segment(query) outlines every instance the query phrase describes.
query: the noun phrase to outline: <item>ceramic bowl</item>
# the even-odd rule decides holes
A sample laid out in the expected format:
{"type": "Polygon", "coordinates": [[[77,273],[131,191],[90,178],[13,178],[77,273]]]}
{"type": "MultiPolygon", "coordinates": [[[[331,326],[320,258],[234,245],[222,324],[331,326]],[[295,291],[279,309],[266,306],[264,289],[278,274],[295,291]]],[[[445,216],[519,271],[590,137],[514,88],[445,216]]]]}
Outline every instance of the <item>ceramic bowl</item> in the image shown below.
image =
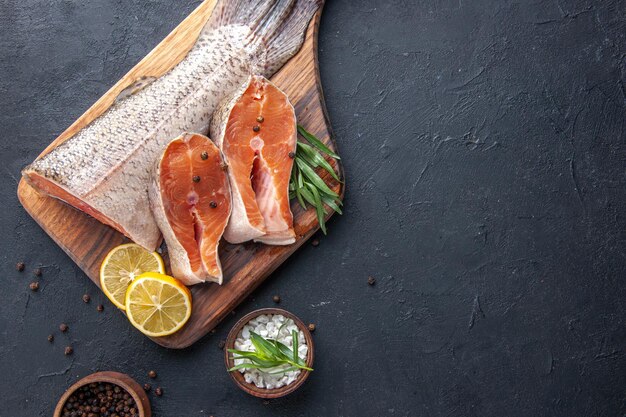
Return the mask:
{"type": "Polygon", "coordinates": [[[117,385],[131,395],[135,402],[138,409],[138,417],[151,417],[151,410],[149,400],[143,388],[133,379],[128,375],[117,372],[104,371],[91,374],[81,379],[68,388],[58,402],[53,415],[55,417],[61,417],[62,413],[63,407],[68,399],[76,390],[85,385],[101,382],[109,383],[117,385]]]}
{"type": "MultiPolygon", "coordinates": [[[[233,327],[228,335],[224,349],[225,353],[225,361],[227,370],[234,366],[234,359],[227,349],[233,349],[237,336],[244,326],[250,321],[260,315],[273,315],[277,314],[282,315],[292,320],[303,333],[308,349],[306,361],[308,367],[313,368],[314,350],[313,340],[310,332],[305,324],[295,315],[285,310],[277,308],[265,308],[251,312],[240,319],[233,327]]],[[[246,382],[242,373],[238,371],[228,372],[237,386],[247,393],[260,398],[269,399],[282,397],[293,392],[301,386],[309,376],[310,371],[302,370],[295,381],[288,385],[278,388],[273,389],[259,388],[255,384],[246,382]]]]}

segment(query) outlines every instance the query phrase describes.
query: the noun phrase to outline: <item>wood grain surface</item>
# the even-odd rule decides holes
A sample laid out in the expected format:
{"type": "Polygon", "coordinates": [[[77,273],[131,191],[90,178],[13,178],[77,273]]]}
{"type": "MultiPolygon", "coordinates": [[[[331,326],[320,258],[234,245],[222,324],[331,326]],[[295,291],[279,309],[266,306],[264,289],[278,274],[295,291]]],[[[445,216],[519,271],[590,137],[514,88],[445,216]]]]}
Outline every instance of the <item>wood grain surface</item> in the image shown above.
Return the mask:
{"type": "MultiPolygon", "coordinates": [[[[234,245],[222,241],[220,245],[220,256],[224,272],[225,280],[222,286],[210,283],[192,286],[193,310],[190,320],[183,329],[171,336],[152,339],[157,343],[168,348],[183,348],[192,344],[212,329],[312,235],[319,229],[314,210],[305,211],[293,200],[294,225],[297,237],[294,244],[287,246],[270,246],[253,243],[234,245]]],[[[129,241],[122,234],[64,203],[41,194],[22,180],[18,187],[18,196],[25,209],[52,238],[97,285],[99,280],[99,267],[107,252],[117,245],[129,241]]],[[[317,37],[321,10],[316,13],[309,25],[303,47],[272,79],[277,86],[287,93],[295,107],[298,122],[336,151],[336,145],[332,136],[321,89],[317,59],[317,37]]],[[[166,72],[182,59],[191,47],[215,6],[216,0],[206,0],[155,48],[64,132],[43,151],[43,155],[69,138],[97,117],[110,106],[121,90],[141,76],[159,76],[166,72]]],[[[343,183],[335,181],[328,175],[320,173],[330,187],[343,196],[343,183]]],[[[333,165],[343,181],[343,170],[340,164],[332,160],[333,165]]],[[[167,263],[166,247],[164,257],[167,263]]]]}

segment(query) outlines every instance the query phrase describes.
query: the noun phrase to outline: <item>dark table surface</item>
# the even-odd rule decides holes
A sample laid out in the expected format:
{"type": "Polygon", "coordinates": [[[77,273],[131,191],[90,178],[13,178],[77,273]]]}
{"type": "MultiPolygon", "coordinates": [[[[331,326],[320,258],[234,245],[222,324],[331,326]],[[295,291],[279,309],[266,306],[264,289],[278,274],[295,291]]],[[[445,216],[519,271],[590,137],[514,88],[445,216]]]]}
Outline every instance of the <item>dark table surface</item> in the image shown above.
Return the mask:
{"type": "Polygon", "coordinates": [[[48,416],[65,388],[79,377],[97,370],[122,370],[144,384],[149,370],[156,369],[165,396],[151,399],[156,417],[217,416],[622,416],[626,411],[626,137],[625,133],[626,9],[625,1],[510,1],[506,0],[402,1],[328,1],[321,24],[319,50],[321,74],[329,112],[348,176],[344,215],[335,217],[318,247],[305,245],[212,334],[182,352],[161,348],[134,330],[75,265],[26,214],[17,201],[16,188],[21,169],[155,45],[197,5],[199,1],[41,0],[6,0],[0,3],[0,93],[2,229],[0,284],[0,417],[48,416]],[[218,343],[238,318],[255,308],[271,306],[274,293],[282,296],[281,306],[316,324],[316,370],[304,387],[290,397],[265,403],[238,390],[227,375],[218,343]],[[28,290],[36,266],[44,268],[37,294],[28,290]],[[27,270],[18,274],[14,263],[24,260],[27,270]],[[67,358],[62,351],[70,343],[76,352],[67,358]],[[93,296],[90,305],[80,301],[84,292],[93,296]],[[62,321],[70,326],[66,335],[57,330],[62,321]],[[376,286],[367,286],[368,275],[376,278],[376,286]],[[95,310],[100,302],[106,304],[103,314],[95,310]],[[57,336],[51,345],[46,338],[51,332],[57,336]]]}

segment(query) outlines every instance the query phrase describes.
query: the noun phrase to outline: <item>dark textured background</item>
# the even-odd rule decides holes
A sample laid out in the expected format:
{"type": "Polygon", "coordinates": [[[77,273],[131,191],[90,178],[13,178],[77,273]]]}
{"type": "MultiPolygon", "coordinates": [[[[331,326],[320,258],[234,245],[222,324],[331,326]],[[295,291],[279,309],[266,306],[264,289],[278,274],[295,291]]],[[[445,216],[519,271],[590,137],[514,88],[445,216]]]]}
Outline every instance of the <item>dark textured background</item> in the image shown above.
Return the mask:
{"type": "Polygon", "coordinates": [[[155,369],[166,395],[152,400],[156,417],[225,416],[623,416],[626,412],[626,138],[625,133],[626,1],[511,1],[505,0],[405,1],[328,1],[320,30],[320,67],[328,108],[348,177],[345,215],[333,219],[318,248],[306,244],[213,334],[185,351],[166,351],[134,330],[20,207],[15,192],[20,170],[188,14],[199,1],[45,0],[3,0],[0,5],[0,90],[1,164],[0,339],[0,417],[49,416],[58,396],[78,377],[97,370],[118,369],[145,383],[147,370],[155,369]],[[269,306],[275,292],[284,299],[281,305],[316,325],[316,371],[302,389],[290,397],[266,404],[239,391],[229,379],[218,344],[238,317],[255,308],[269,306]],[[35,266],[45,269],[38,294],[27,290],[35,266]],[[27,271],[20,274],[13,267],[18,259],[27,262],[27,271]],[[72,343],[76,354],[65,358],[62,347],[72,343]],[[71,327],[65,336],[57,330],[62,321],[71,327]],[[80,301],[85,292],[92,294],[91,305],[80,301]],[[366,285],[368,274],[377,278],[375,287],[366,285]],[[99,301],[106,305],[104,314],[94,310],[99,301]],[[53,345],[45,340],[51,331],[57,335],[53,345]]]}

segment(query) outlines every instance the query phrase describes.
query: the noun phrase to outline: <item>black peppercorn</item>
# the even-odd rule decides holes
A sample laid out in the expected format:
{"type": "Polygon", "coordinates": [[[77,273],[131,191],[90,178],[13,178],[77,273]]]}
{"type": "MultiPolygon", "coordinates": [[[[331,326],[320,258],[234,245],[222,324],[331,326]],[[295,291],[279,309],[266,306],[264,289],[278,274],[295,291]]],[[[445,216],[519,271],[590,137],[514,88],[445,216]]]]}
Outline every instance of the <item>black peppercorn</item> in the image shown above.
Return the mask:
{"type": "Polygon", "coordinates": [[[151,385],[147,383],[143,385],[143,387],[146,392],[149,392],[151,389],[151,385]]]}
{"type": "Polygon", "coordinates": [[[257,122],[262,123],[264,121],[264,117],[260,115],[256,118],[256,120],[257,122]]]}
{"type": "Polygon", "coordinates": [[[273,298],[272,298],[275,303],[280,303],[281,299],[279,295],[274,295],[273,298]]]}
{"type": "Polygon", "coordinates": [[[84,294],[82,297],[83,302],[85,303],[89,303],[90,301],[90,295],[88,294],[84,294]]]}
{"type": "Polygon", "coordinates": [[[73,348],[70,346],[66,346],[68,347],[65,347],[64,353],[66,356],[74,354],[73,353],[73,348]]]}
{"type": "Polygon", "coordinates": [[[29,285],[30,290],[35,291],[37,291],[39,288],[39,283],[36,281],[32,282],[29,285]]]}
{"type": "Polygon", "coordinates": [[[63,323],[59,325],[59,328],[61,332],[65,332],[70,328],[64,323],[63,323]]]}
{"type": "Polygon", "coordinates": [[[157,373],[153,370],[151,370],[148,372],[148,376],[153,379],[157,377],[157,373]]]}
{"type": "Polygon", "coordinates": [[[376,281],[374,277],[370,276],[369,275],[367,283],[371,286],[375,285],[376,281]]]}
{"type": "Polygon", "coordinates": [[[97,311],[100,312],[102,312],[104,310],[104,306],[101,304],[100,303],[97,307],[97,311]]]}
{"type": "Polygon", "coordinates": [[[117,386],[107,383],[98,382],[89,384],[81,387],[67,401],[64,405],[62,411],[62,416],[77,417],[120,417],[137,416],[137,407],[135,402],[129,393],[117,386]]]}
{"type": "Polygon", "coordinates": [[[34,268],[34,272],[33,270],[34,275],[38,277],[42,275],[42,269],[40,268],[36,268],[35,270],[34,268]]]}
{"type": "Polygon", "coordinates": [[[254,128],[252,128],[254,132],[259,132],[260,130],[260,126],[256,125],[254,126],[252,127],[254,128]]]}
{"type": "Polygon", "coordinates": [[[160,397],[161,396],[163,395],[163,391],[161,387],[157,387],[155,390],[155,394],[160,397]]]}
{"type": "Polygon", "coordinates": [[[216,208],[218,206],[217,202],[213,201],[209,201],[211,202],[209,204],[211,208],[216,208]]]}
{"type": "Polygon", "coordinates": [[[203,160],[207,160],[208,158],[208,153],[205,151],[204,150],[201,154],[201,159],[203,160]]]}
{"type": "Polygon", "coordinates": [[[200,180],[200,176],[193,176],[192,180],[194,181],[192,182],[198,183],[200,180]]]}
{"type": "Polygon", "coordinates": [[[220,340],[220,342],[218,344],[218,348],[222,350],[224,349],[226,342],[224,340],[220,340]]]}
{"type": "Polygon", "coordinates": [[[313,239],[311,243],[311,245],[315,247],[319,246],[320,241],[317,239],[313,239]]]}
{"type": "Polygon", "coordinates": [[[18,262],[16,265],[16,270],[20,272],[24,271],[25,267],[25,266],[24,262],[18,262]]]}
{"type": "Polygon", "coordinates": [[[48,335],[47,339],[51,344],[54,340],[54,335],[50,334],[51,335],[48,335]]]}
{"type": "Polygon", "coordinates": [[[311,332],[314,332],[316,328],[316,325],[314,323],[310,323],[308,326],[308,330],[311,332]]]}
{"type": "Polygon", "coordinates": [[[295,152],[291,151],[292,152],[289,152],[288,156],[290,157],[288,158],[294,159],[295,157],[295,152]]]}

